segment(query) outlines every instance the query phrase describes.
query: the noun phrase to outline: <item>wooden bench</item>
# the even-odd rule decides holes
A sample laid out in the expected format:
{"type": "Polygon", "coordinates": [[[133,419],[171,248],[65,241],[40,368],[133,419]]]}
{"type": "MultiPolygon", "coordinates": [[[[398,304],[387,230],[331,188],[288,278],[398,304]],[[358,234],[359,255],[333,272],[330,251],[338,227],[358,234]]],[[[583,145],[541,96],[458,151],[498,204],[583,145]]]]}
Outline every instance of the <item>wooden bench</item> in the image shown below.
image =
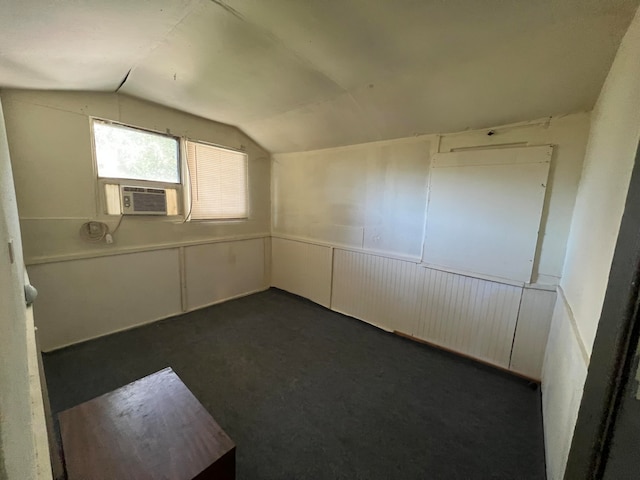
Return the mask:
{"type": "Polygon", "coordinates": [[[68,480],[162,480],[203,480],[210,479],[231,480],[235,479],[235,445],[170,367],[166,368],[123,387],[62,412],[58,415],[68,480]]]}

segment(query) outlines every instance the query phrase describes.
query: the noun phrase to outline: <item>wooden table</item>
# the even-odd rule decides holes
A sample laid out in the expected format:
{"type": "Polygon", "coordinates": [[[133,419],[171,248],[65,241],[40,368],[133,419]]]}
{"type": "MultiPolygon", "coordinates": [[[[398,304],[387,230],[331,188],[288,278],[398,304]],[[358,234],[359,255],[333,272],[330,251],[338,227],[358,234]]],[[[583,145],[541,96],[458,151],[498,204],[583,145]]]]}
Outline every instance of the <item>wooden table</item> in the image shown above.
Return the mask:
{"type": "Polygon", "coordinates": [[[212,479],[231,480],[235,478],[235,445],[170,367],[166,368],[123,387],[60,413],[59,420],[68,480],[162,480],[201,480],[212,479]]]}

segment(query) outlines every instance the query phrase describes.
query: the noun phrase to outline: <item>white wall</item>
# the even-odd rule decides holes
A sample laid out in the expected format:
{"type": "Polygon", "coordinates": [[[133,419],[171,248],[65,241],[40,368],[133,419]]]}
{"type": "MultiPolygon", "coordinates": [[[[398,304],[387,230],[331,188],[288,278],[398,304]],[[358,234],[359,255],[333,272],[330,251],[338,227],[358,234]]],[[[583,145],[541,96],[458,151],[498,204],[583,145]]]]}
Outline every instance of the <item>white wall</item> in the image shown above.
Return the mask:
{"type": "Polygon", "coordinates": [[[553,290],[560,277],[570,222],[584,154],[589,123],[589,114],[574,114],[556,118],[497,128],[493,136],[486,136],[487,130],[437,136],[427,136],[308,152],[274,155],[272,168],[273,250],[273,285],[311,299],[331,308],[384,328],[408,334],[534,378],[539,378],[555,295],[553,290]],[[432,154],[456,149],[506,145],[539,145],[552,144],[554,148],[534,266],[534,278],[538,285],[508,284],[425,268],[421,261],[428,190],[429,167],[432,154]],[[285,265],[293,255],[300,260],[285,265]]]}
{"type": "Polygon", "coordinates": [[[308,240],[298,240],[274,237],[272,250],[273,270],[272,285],[312,300],[335,311],[357,318],[385,330],[404,334],[512,371],[533,379],[540,379],[543,356],[556,295],[554,290],[513,285],[428,268],[415,261],[405,260],[360,250],[315,243],[308,240]]]}
{"type": "Polygon", "coordinates": [[[265,239],[225,241],[107,256],[37,264],[28,267],[31,282],[38,287],[40,294],[34,307],[39,330],[40,346],[46,351],[147,323],[262,290],[269,286],[265,266],[265,239]]]}
{"type": "Polygon", "coordinates": [[[274,237],[272,241],[272,271],[271,284],[287,291],[293,292],[328,308],[331,306],[332,261],[333,249],[327,246],[301,242],[294,242],[274,237]]]}
{"type": "Polygon", "coordinates": [[[437,151],[448,152],[455,149],[504,145],[554,145],[554,149],[534,270],[534,282],[556,285],[561,275],[571,217],[581,171],[589,125],[589,114],[581,113],[541,121],[493,129],[496,135],[486,136],[487,130],[435,136],[426,136],[301,153],[274,155],[272,168],[273,198],[273,233],[388,254],[419,260],[421,255],[427,196],[428,175],[431,155],[437,151]]]}
{"type": "Polygon", "coordinates": [[[640,18],[637,14],[624,38],[592,114],[590,134],[568,242],[566,259],[560,284],[562,304],[555,308],[552,331],[556,332],[550,337],[543,375],[543,395],[548,471],[549,479],[560,479],[563,475],[582,393],[586,371],[603,303],[610,268],[640,133],[640,18]]]}
{"type": "Polygon", "coordinates": [[[46,439],[46,431],[35,349],[29,348],[35,344],[33,323],[25,305],[23,288],[25,280],[22,247],[15,193],[2,109],[0,104],[0,332],[0,354],[2,358],[0,365],[0,410],[1,414],[0,437],[0,478],[13,479],[42,479],[51,478],[46,439]],[[13,262],[10,256],[9,241],[13,246],[13,262]]]}
{"type": "Polygon", "coordinates": [[[248,137],[235,128],[122,95],[78,92],[52,92],[4,90],[1,94],[5,110],[8,137],[12,160],[27,265],[72,257],[101,255],[160,246],[164,247],[206,241],[213,238],[268,235],[270,230],[270,163],[269,154],[248,137]],[[237,222],[182,222],[160,218],[126,217],[120,226],[113,245],[85,243],[78,236],[79,225],[90,219],[106,220],[113,228],[119,219],[100,214],[96,200],[96,174],[92,158],[90,127],[90,115],[141,127],[244,150],[248,153],[250,204],[250,220],[237,222]]]}
{"type": "Polygon", "coordinates": [[[265,253],[270,233],[270,159],[268,153],[236,128],[122,95],[102,93],[4,90],[1,94],[6,110],[6,122],[26,261],[32,281],[42,294],[34,307],[42,348],[48,350],[170,316],[268,287],[270,274],[265,253]],[[117,121],[136,126],[244,150],[248,153],[250,217],[247,221],[210,222],[192,222],[160,217],[124,217],[113,244],[84,242],[78,234],[80,225],[91,219],[103,221],[114,227],[120,218],[103,215],[97,199],[97,177],[92,157],[90,116],[117,121]]]}
{"type": "Polygon", "coordinates": [[[188,247],[184,247],[184,279],[183,290],[186,310],[193,310],[258,291],[263,290],[269,286],[269,272],[265,264],[268,251],[265,239],[259,238],[240,241],[211,243],[188,247]]]}
{"type": "Polygon", "coordinates": [[[522,291],[519,287],[426,268],[414,262],[405,261],[359,252],[336,249],[334,259],[332,309],[356,317],[385,329],[406,334],[505,368],[509,368],[511,349],[522,291]]]}
{"type": "Polygon", "coordinates": [[[543,394],[543,417],[547,472],[549,480],[561,480],[563,476],[581,399],[589,361],[586,350],[579,343],[575,321],[563,295],[559,294],[554,311],[551,330],[549,336],[544,363],[542,390],[543,394]]]}
{"type": "Polygon", "coordinates": [[[416,257],[421,254],[430,152],[434,137],[422,137],[417,139],[378,143],[295,154],[274,155],[273,164],[273,232],[324,241],[333,244],[350,246],[416,257]]]}
{"type": "Polygon", "coordinates": [[[543,209],[536,258],[533,269],[533,282],[549,285],[557,284],[561,275],[566,249],[566,244],[584,157],[589,128],[589,114],[575,114],[551,118],[549,122],[494,129],[496,135],[486,136],[487,130],[442,136],[439,151],[444,152],[459,149],[502,144],[529,145],[550,144],[554,146],[545,201],[543,209]]]}

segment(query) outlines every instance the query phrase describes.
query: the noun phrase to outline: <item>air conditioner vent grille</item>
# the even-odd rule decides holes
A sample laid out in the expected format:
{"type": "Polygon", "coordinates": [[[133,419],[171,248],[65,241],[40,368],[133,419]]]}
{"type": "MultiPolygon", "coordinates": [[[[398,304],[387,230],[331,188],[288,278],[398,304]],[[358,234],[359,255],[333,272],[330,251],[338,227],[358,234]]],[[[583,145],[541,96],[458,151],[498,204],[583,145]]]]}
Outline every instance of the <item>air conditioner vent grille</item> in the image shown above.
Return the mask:
{"type": "Polygon", "coordinates": [[[167,215],[167,210],[166,192],[164,189],[129,186],[121,186],[121,195],[122,213],[125,215],[167,215]]]}

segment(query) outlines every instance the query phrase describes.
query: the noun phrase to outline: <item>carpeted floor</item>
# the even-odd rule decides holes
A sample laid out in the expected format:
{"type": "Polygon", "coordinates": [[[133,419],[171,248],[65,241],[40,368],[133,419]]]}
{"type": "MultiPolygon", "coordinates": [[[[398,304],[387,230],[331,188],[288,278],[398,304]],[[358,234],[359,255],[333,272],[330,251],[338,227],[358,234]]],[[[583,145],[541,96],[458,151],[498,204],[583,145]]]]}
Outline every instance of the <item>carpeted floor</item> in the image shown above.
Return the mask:
{"type": "Polygon", "coordinates": [[[344,479],[388,480],[435,479],[545,479],[544,454],[539,387],[497,370],[385,332],[276,289],[268,291],[46,354],[44,361],[53,412],[58,412],[121,386],[170,365],[237,445],[237,479],[242,480],[265,479],[301,480],[344,479]]]}

